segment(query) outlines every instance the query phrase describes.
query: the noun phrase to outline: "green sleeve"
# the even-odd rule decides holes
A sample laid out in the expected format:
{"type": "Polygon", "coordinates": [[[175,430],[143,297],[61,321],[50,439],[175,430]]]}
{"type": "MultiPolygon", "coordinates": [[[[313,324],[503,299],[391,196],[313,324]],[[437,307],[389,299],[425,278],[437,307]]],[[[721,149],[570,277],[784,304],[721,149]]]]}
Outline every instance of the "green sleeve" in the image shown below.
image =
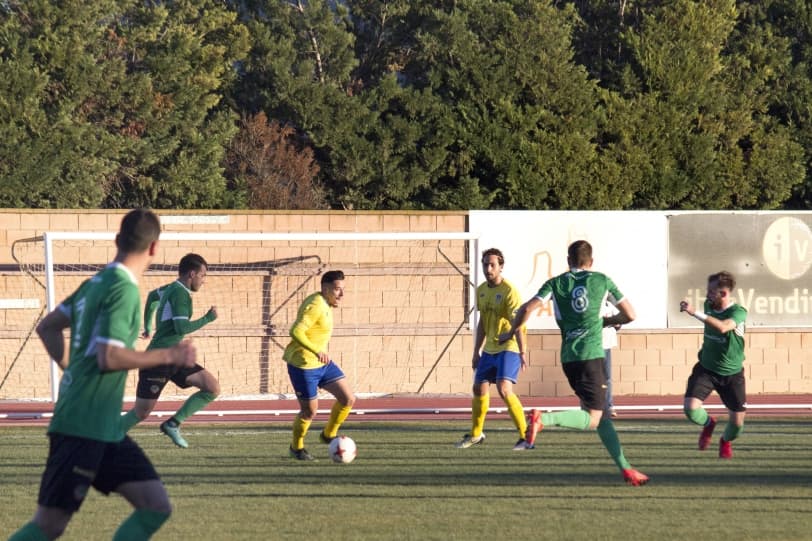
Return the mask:
{"type": "Polygon", "coordinates": [[[190,293],[184,288],[176,287],[169,294],[167,301],[170,304],[173,317],[172,321],[175,334],[181,336],[188,334],[197,330],[213,320],[214,316],[211,310],[202,317],[192,322],[191,317],[193,311],[192,298],[190,293]]]}
{"type": "Polygon", "coordinates": [[[181,335],[185,335],[194,332],[215,319],[212,311],[211,310],[197,320],[191,321],[188,319],[174,319],[173,322],[175,333],[181,335]]]}
{"type": "Polygon", "coordinates": [[[540,298],[545,301],[551,297],[553,292],[552,287],[552,280],[547,280],[542,286],[537,293],[536,296],[540,298]]]}
{"type": "Polygon", "coordinates": [[[145,303],[144,312],[144,329],[146,334],[150,335],[152,330],[151,326],[154,314],[156,310],[160,300],[158,289],[154,289],[148,295],[145,303]]]}

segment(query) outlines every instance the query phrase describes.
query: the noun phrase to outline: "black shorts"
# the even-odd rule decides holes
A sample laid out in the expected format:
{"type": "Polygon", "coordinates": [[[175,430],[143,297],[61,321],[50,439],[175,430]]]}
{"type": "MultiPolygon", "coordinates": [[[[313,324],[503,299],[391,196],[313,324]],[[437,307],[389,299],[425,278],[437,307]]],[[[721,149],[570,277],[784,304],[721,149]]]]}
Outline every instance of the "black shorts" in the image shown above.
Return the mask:
{"type": "Polygon", "coordinates": [[[598,358],[582,361],[572,361],[563,363],[564,372],[571,387],[579,398],[584,409],[604,411],[606,402],[606,376],[604,369],[603,358],[598,358]]]}
{"type": "Polygon", "coordinates": [[[91,486],[106,495],[113,491],[124,482],[158,480],[159,476],[151,463],[139,446],[129,436],[116,443],[103,442],[90,439],[51,433],[49,437],[49,453],[45,470],[42,476],[37,504],[49,507],[55,507],[72,513],[78,511],[91,486]]]}
{"type": "Polygon", "coordinates": [[[205,369],[201,366],[197,364],[193,367],[187,368],[178,368],[170,365],[147,369],[139,370],[139,379],[136,391],[136,397],[146,399],[158,399],[161,393],[166,384],[171,381],[179,387],[184,389],[192,386],[186,381],[189,376],[205,369]]]}
{"type": "Polygon", "coordinates": [[[746,412],[746,391],[744,369],[734,375],[723,376],[704,368],[700,363],[696,363],[688,380],[685,394],[685,398],[695,398],[704,401],[714,389],[726,407],[732,412],[746,412]]]}

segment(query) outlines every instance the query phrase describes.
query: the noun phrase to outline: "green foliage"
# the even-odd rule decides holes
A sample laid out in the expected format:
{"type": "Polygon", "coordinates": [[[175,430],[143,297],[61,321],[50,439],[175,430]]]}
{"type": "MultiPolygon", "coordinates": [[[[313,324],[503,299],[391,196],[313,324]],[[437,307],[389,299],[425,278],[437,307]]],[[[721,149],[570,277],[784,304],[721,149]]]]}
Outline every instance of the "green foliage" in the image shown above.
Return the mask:
{"type": "Polygon", "coordinates": [[[235,14],[208,0],[191,0],[156,6],[122,1],[52,3],[38,0],[11,4],[0,22],[0,82],[3,141],[0,151],[0,202],[5,206],[60,207],[109,207],[145,205],[161,208],[230,206],[221,164],[226,144],[236,131],[232,112],[222,106],[222,92],[236,75],[229,65],[247,51],[247,31],[235,21],[235,14]]]}
{"type": "Polygon", "coordinates": [[[737,10],[733,0],[717,0],[701,3],[690,0],[678,0],[651,7],[643,13],[639,23],[622,34],[623,43],[633,58],[609,109],[607,154],[620,164],[623,175],[633,180],[634,208],[778,208],[789,197],[791,189],[802,180],[802,149],[792,138],[792,132],[767,114],[774,73],[784,73],[789,63],[789,52],[786,41],[770,39],[770,34],[737,29],[737,10]]]}
{"type": "MultiPolygon", "coordinates": [[[[8,0],[0,3],[0,207],[76,207],[237,208],[252,204],[251,183],[244,173],[252,168],[229,155],[244,119],[264,112],[269,126],[281,126],[313,153],[316,196],[312,205],[359,209],[812,208],[812,9],[805,0],[575,0],[567,3],[548,0],[271,0],[178,0],[173,2],[8,0]]],[[[282,163],[290,149],[279,145],[266,163],[282,163]]]]}

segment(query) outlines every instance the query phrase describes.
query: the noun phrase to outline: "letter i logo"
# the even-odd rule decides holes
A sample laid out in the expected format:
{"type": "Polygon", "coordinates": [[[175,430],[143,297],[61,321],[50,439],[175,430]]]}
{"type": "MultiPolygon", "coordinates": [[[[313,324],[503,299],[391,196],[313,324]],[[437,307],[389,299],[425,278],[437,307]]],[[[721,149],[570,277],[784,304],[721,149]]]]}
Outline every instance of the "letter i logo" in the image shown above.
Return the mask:
{"type": "Polygon", "coordinates": [[[806,223],[797,218],[789,217],[782,217],[773,222],[766,231],[762,242],[762,255],[767,268],[776,276],[785,280],[790,280],[798,278],[804,275],[812,263],[810,251],[812,247],[812,233],[806,223]]]}

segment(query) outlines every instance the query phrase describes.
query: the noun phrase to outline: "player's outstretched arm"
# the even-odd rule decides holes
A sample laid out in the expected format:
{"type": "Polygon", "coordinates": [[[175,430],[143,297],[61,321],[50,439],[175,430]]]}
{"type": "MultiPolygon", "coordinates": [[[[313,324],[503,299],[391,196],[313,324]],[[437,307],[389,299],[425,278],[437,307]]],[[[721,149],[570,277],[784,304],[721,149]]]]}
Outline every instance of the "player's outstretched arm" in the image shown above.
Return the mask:
{"type": "Polygon", "coordinates": [[[165,365],[172,365],[182,367],[193,367],[196,362],[196,347],[189,341],[184,341],[172,347],[148,350],[144,351],[137,351],[109,343],[97,343],[97,362],[101,372],[124,370],[150,368],[165,365]]]}
{"type": "Polygon", "coordinates": [[[63,370],[67,368],[68,364],[68,359],[66,355],[65,345],[64,330],[70,326],[70,318],[63,312],[59,309],[51,312],[44,317],[37,326],[36,331],[49,355],[63,370]]]}
{"type": "Polygon", "coordinates": [[[735,320],[731,318],[723,320],[714,317],[697,310],[687,301],[684,300],[680,302],[680,311],[685,312],[703,323],[708,325],[723,334],[734,330],[737,328],[737,324],[735,320]]]}
{"type": "Polygon", "coordinates": [[[542,307],[544,301],[543,301],[538,297],[533,297],[518,309],[512,321],[510,330],[499,335],[499,343],[503,343],[513,338],[517,331],[523,327],[529,318],[530,314],[542,307]]]}
{"type": "Polygon", "coordinates": [[[192,321],[188,319],[173,319],[174,332],[179,335],[184,335],[189,334],[216,320],[217,316],[217,312],[216,307],[212,306],[206,314],[196,320],[192,321]]]}

